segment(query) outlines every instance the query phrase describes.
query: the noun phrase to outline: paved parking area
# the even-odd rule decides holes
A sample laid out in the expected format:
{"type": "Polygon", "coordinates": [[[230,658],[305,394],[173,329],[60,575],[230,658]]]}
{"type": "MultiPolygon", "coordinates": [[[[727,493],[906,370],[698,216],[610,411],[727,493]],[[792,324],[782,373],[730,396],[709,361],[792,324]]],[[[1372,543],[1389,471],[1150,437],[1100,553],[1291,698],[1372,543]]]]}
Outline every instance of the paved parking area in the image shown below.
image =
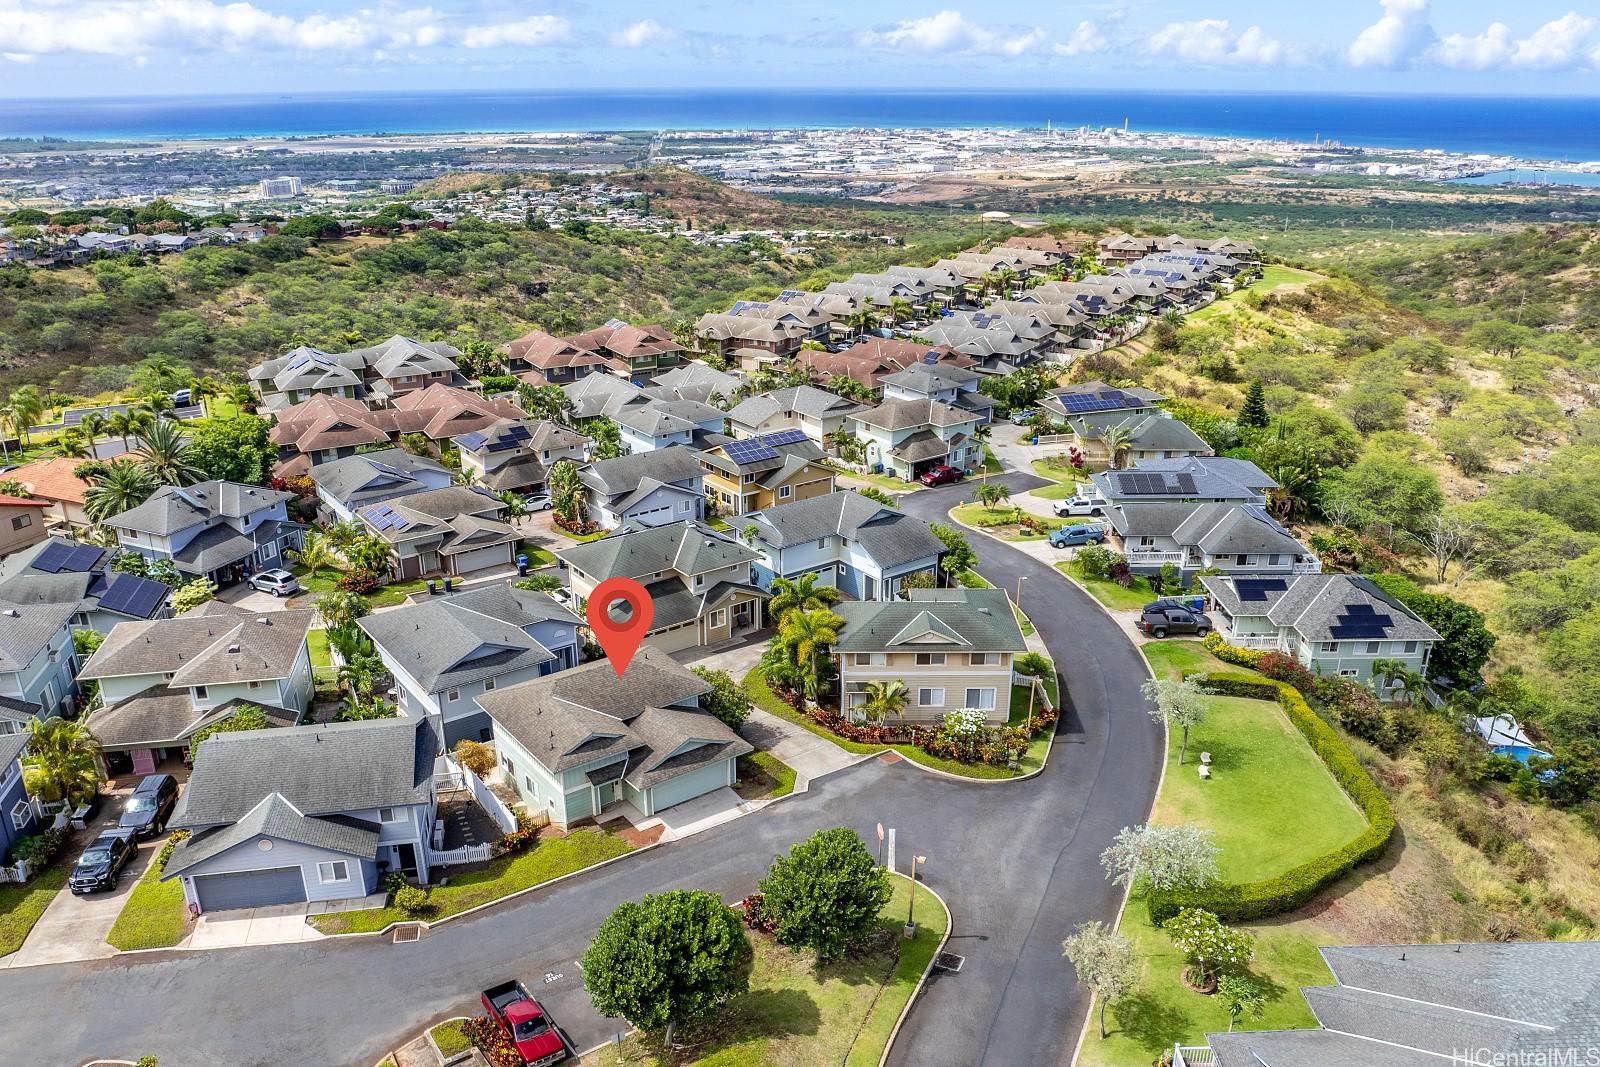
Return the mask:
{"type": "Polygon", "coordinates": [[[730,788],[724,787],[657,813],[657,817],[665,827],[664,840],[675,840],[690,836],[736,818],[755,809],[730,788]]]}
{"type": "Polygon", "coordinates": [[[764,750],[794,769],[802,780],[809,781],[849,766],[870,756],[857,755],[846,751],[826,738],[759,709],[753,709],[741,732],[744,737],[758,748],[764,750]]]}
{"type": "Polygon", "coordinates": [[[305,902],[249,909],[221,911],[201,915],[183,947],[194,949],[209,949],[246,946],[294,943],[319,940],[325,936],[306,922],[307,915],[381,907],[386,903],[387,894],[380,893],[348,901],[309,903],[305,902]]]}
{"type": "MultiPolygon", "coordinates": [[[[165,841],[165,834],[141,845],[135,857],[120,875],[117,888],[110,892],[76,896],[64,887],[54,897],[20,949],[0,962],[0,966],[14,967],[108,958],[117,952],[105,941],[128,897],[165,841]]],[[[82,850],[93,838],[94,834],[80,833],[68,849],[82,850]]],[[[67,858],[77,858],[75,852],[67,858]]]]}

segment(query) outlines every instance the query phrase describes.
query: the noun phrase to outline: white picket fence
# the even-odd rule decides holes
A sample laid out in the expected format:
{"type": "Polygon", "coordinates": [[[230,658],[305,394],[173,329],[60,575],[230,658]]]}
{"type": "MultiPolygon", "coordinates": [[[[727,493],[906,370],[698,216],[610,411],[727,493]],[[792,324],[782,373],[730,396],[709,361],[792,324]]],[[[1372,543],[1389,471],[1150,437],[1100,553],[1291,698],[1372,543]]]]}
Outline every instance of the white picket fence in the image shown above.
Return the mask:
{"type": "Polygon", "coordinates": [[[464,846],[451,850],[440,851],[429,847],[428,852],[429,867],[451,866],[480,862],[486,862],[491,858],[492,846],[487,843],[475,845],[464,846]]]}

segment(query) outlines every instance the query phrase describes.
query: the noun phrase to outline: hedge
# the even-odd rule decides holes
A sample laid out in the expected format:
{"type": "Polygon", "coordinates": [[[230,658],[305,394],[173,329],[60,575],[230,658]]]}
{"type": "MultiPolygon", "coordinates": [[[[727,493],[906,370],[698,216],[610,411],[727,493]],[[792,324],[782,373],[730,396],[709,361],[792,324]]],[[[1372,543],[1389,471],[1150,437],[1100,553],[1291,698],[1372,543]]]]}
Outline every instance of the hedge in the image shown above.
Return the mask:
{"type": "Polygon", "coordinates": [[[1207,690],[1215,694],[1261,699],[1275,699],[1352,801],[1365,813],[1367,828],[1347,843],[1271,878],[1247,883],[1217,883],[1196,889],[1164,890],[1151,888],[1146,898],[1151,921],[1158,926],[1185,908],[1204,908],[1229,923],[1257,920],[1301,908],[1319,892],[1361,864],[1375,860],[1385,851],[1397,825],[1389,803],[1332,726],[1316,715],[1297,690],[1285,683],[1232,674],[1212,674],[1201,682],[1207,690]]]}
{"type": "Polygon", "coordinates": [[[1202,642],[1203,647],[1215,657],[1228,663],[1253,669],[1257,668],[1264,652],[1233,646],[1225,641],[1220,634],[1213,630],[1206,635],[1202,642]]]}

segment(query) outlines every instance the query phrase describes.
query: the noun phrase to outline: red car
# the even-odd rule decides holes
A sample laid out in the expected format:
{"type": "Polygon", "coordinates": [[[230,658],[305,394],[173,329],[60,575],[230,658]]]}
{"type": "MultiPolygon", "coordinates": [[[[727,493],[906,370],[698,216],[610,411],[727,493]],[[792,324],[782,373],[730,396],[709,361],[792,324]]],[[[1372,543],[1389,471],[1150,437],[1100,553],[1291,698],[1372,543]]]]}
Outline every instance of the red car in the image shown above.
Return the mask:
{"type": "Polygon", "coordinates": [[[570,1052],[557,1029],[521,982],[514,979],[482,991],[479,998],[487,1014],[511,1040],[523,1062],[530,1067],[547,1067],[566,1058],[570,1052]]]}
{"type": "Polygon", "coordinates": [[[923,473],[919,480],[926,486],[935,486],[956,483],[964,478],[964,470],[946,465],[936,465],[923,473]]]}

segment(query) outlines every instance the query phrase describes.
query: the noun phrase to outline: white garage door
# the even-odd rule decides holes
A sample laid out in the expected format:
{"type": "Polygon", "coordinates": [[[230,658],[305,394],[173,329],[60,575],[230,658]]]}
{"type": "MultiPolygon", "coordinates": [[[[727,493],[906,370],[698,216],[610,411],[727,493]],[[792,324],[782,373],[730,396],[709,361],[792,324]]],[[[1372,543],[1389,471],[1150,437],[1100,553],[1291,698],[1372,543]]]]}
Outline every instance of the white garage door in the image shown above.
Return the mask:
{"type": "Polygon", "coordinates": [[[513,560],[509,545],[503,544],[455,554],[453,558],[456,574],[466,574],[493,566],[509,564],[513,560]]]}
{"type": "Polygon", "coordinates": [[[307,899],[301,870],[298,866],[254,871],[197,876],[193,881],[201,910],[207,912],[299,902],[307,899]]]}
{"type": "Polygon", "coordinates": [[[673,515],[672,506],[666,506],[632,513],[632,519],[643,525],[650,526],[663,525],[672,521],[673,515]]]}

